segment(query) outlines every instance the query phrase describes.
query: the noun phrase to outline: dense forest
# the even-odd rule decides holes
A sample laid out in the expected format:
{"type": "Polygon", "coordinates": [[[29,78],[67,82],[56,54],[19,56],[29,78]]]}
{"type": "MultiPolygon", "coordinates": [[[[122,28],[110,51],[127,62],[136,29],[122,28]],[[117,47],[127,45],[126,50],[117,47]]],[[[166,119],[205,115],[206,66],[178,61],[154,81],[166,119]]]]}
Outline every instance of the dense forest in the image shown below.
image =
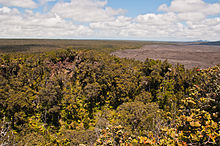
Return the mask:
{"type": "Polygon", "coordinates": [[[220,120],[219,116],[220,102],[220,65],[205,69],[193,68],[195,69],[187,69],[182,65],[171,65],[167,61],[163,61],[148,59],[144,62],[119,58],[110,55],[106,51],[102,51],[94,49],[62,49],[46,52],[30,53],[0,53],[0,145],[77,145],[81,144],[90,145],[136,145],[140,144],[147,145],[220,145],[220,120]]]}

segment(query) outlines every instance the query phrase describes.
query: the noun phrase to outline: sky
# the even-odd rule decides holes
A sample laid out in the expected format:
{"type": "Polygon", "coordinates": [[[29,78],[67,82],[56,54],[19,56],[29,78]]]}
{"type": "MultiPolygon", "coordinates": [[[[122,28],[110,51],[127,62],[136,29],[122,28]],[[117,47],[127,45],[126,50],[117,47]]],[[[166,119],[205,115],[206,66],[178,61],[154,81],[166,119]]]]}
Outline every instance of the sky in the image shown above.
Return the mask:
{"type": "Polygon", "coordinates": [[[173,41],[187,41],[204,40],[215,41],[220,40],[220,0],[0,0],[0,38],[38,38],[61,39],[104,39],[137,40],[173,41]]]}

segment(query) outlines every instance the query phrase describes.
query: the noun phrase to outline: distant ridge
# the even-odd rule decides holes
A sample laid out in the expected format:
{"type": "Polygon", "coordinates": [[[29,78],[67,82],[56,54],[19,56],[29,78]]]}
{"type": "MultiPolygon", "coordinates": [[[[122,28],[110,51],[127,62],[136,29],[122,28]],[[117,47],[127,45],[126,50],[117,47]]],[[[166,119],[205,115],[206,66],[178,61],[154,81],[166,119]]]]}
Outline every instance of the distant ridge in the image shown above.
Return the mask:
{"type": "Polygon", "coordinates": [[[203,43],[206,42],[210,42],[206,40],[197,40],[199,41],[194,41],[197,42],[203,43]]]}
{"type": "Polygon", "coordinates": [[[214,42],[204,42],[198,44],[200,45],[215,45],[220,46],[220,41],[216,41],[214,42]]]}

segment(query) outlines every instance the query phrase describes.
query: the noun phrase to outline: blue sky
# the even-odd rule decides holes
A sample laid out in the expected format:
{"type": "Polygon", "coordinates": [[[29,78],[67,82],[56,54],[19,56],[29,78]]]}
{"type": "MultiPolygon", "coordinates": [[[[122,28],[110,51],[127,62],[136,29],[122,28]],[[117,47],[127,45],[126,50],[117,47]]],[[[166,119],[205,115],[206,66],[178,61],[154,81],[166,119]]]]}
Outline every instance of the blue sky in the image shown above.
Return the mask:
{"type": "Polygon", "coordinates": [[[127,10],[127,11],[126,15],[132,17],[133,17],[137,16],[141,14],[152,13],[158,13],[158,10],[157,10],[160,5],[165,3],[168,4],[170,3],[170,0],[109,0],[107,5],[116,8],[122,8],[127,10]]]}
{"type": "Polygon", "coordinates": [[[40,38],[81,39],[118,39],[151,40],[177,41],[206,40],[219,40],[220,36],[220,0],[0,0],[0,38],[40,38]]]}
{"type": "MultiPolygon", "coordinates": [[[[127,11],[125,15],[128,16],[133,17],[137,16],[141,14],[150,13],[158,13],[158,10],[157,10],[160,5],[165,3],[168,4],[172,1],[170,0],[108,0],[107,6],[117,9],[122,8],[126,10],[128,10],[127,11]]],[[[55,1],[48,2],[47,5],[48,8],[52,8],[59,0],[55,0],[55,1]]],[[[41,7],[35,9],[34,11],[37,12],[43,12],[44,8],[43,7],[45,6],[41,6],[41,7]]],[[[61,0],[65,2],[69,2],[72,0],[61,0]]],[[[33,0],[37,3],[39,1],[37,0],[33,0]]],[[[217,1],[215,0],[214,0],[212,1],[217,1]]]]}

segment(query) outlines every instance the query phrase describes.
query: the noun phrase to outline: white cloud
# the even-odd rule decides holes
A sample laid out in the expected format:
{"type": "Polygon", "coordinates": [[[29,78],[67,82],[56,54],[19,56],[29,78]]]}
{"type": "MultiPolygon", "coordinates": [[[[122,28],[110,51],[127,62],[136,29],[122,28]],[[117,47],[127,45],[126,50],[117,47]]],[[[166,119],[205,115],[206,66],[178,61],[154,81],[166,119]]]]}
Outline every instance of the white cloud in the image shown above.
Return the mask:
{"type": "Polygon", "coordinates": [[[136,22],[140,23],[144,23],[145,24],[157,26],[160,25],[169,25],[171,23],[176,23],[177,21],[177,15],[176,17],[175,13],[158,14],[155,14],[151,13],[153,14],[149,14],[141,15],[137,16],[136,21],[136,22]]]}
{"type": "Polygon", "coordinates": [[[207,17],[203,14],[198,12],[187,12],[185,13],[178,13],[178,15],[177,15],[180,20],[189,21],[199,21],[204,19],[207,17]]]}
{"type": "Polygon", "coordinates": [[[170,12],[176,13],[179,19],[179,21],[201,21],[205,19],[209,16],[211,15],[215,15],[220,13],[220,3],[209,4],[204,2],[203,0],[173,0],[170,6],[168,6],[165,4],[161,5],[158,9],[159,11],[170,12]]]}
{"type": "Polygon", "coordinates": [[[11,9],[7,7],[3,7],[1,8],[0,9],[0,14],[3,13],[1,14],[6,14],[11,12],[11,9]]]}
{"type": "Polygon", "coordinates": [[[173,0],[170,6],[168,6],[165,4],[162,5],[157,9],[161,11],[171,12],[182,13],[189,14],[200,13],[200,15],[208,16],[209,15],[214,15],[220,13],[220,3],[209,4],[204,2],[203,0],[173,0]]]}
{"type": "Polygon", "coordinates": [[[75,25],[71,22],[68,22],[61,18],[57,15],[53,14],[43,14],[35,13],[35,15],[32,11],[28,10],[25,14],[17,13],[17,9],[13,9],[4,7],[5,8],[0,8],[0,29],[1,35],[0,37],[27,37],[36,38],[40,37],[47,38],[69,38],[73,37],[76,38],[82,36],[90,36],[92,32],[93,31],[89,28],[85,26],[81,25],[75,25]]]}
{"type": "Polygon", "coordinates": [[[114,16],[121,14],[125,12],[123,9],[118,9],[116,10],[110,7],[106,7],[107,1],[93,0],[71,0],[71,2],[60,2],[55,5],[52,9],[51,12],[56,13],[64,18],[70,18],[74,20],[74,21],[83,22],[95,22],[113,20],[114,18],[114,16]]]}
{"type": "Polygon", "coordinates": [[[0,0],[0,4],[4,5],[5,6],[12,6],[24,8],[36,8],[37,6],[37,4],[32,0],[0,0]]]}
{"type": "Polygon", "coordinates": [[[94,29],[108,29],[112,28],[116,29],[114,28],[120,29],[126,27],[130,24],[131,24],[131,21],[132,19],[128,17],[123,16],[119,16],[112,21],[100,22],[96,22],[90,23],[90,27],[94,29]]]}
{"type": "MultiPolygon", "coordinates": [[[[24,12],[19,12],[19,10],[11,7],[5,3],[1,9],[0,7],[0,37],[16,37],[65,38],[104,38],[127,39],[137,39],[160,40],[218,40],[220,37],[220,19],[217,15],[220,11],[219,7],[220,3],[212,4],[208,4],[201,0],[173,0],[170,5],[161,5],[158,9],[163,12],[158,14],[152,13],[148,13],[136,16],[137,17],[128,17],[124,15],[125,10],[121,9],[115,9],[107,6],[107,0],[72,0],[68,2],[60,1],[55,4],[53,8],[43,13],[34,12],[32,9],[25,9],[24,12]]],[[[54,0],[38,0],[41,5],[54,0]]],[[[2,0],[0,0],[1,4],[2,0]]]]}
{"type": "Polygon", "coordinates": [[[4,7],[0,8],[0,16],[6,15],[10,14],[9,15],[21,14],[20,13],[17,9],[13,8],[13,9],[7,7],[4,7]]]}

